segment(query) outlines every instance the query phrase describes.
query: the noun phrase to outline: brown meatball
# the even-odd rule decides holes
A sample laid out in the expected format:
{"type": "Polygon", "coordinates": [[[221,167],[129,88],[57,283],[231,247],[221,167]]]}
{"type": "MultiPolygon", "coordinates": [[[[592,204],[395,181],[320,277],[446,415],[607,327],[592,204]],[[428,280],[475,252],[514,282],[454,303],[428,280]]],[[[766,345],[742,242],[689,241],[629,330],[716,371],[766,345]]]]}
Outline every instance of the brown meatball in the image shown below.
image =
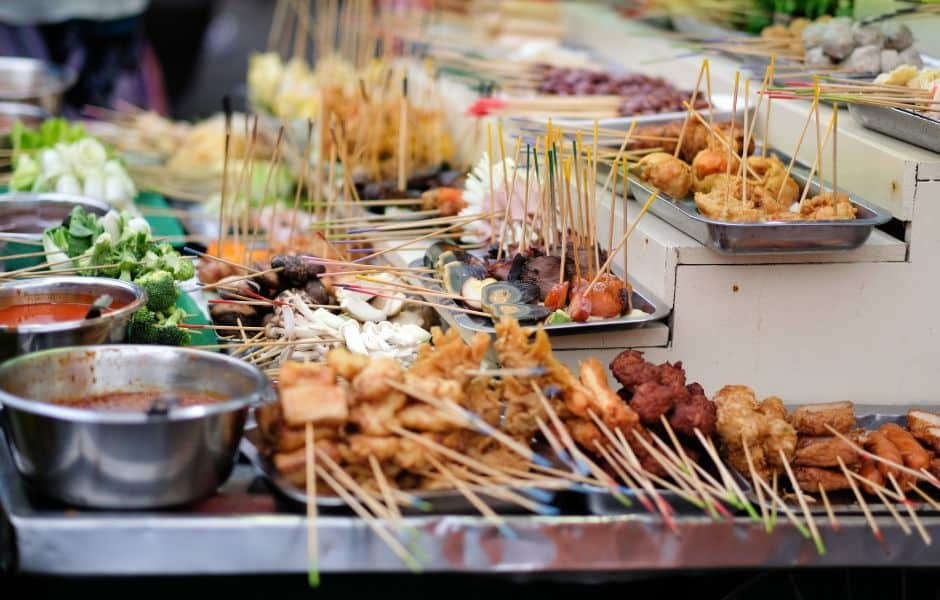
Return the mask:
{"type": "Polygon", "coordinates": [[[717,412],[716,406],[703,395],[694,395],[676,402],[675,409],[669,418],[669,422],[673,429],[680,433],[692,437],[697,429],[708,438],[716,432],[717,412]]]}

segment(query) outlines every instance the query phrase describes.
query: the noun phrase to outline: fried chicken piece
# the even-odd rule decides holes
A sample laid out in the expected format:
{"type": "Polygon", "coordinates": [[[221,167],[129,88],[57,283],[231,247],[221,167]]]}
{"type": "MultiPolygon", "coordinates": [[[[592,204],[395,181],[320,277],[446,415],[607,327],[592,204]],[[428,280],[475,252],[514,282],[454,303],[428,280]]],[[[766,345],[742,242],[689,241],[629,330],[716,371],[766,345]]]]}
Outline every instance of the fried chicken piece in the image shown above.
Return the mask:
{"type": "Polygon", "coordinates": [[[771,396],[762,400],[757,410],[762,414],[768,417],[784,420],[787,420],[787,411],[782,401],[783,400],[776,396],[771,396]]]}
{"type": "Polygon", "coordinates": [[[684,387],[678,387],[665,386],[656,382],[646,382],[636,387],[630,401],[630,406],[636,413],[642,423],[649,425],[659,424],[661,415],[668,413],[674,406],[677,393],[688,394],[684,387]]]}
{"type": "Polygon", "coordinates": [[[606,373],[601,362],[594,358],[590,358],[580,363],[580,379],[589,392],[595,412],[612,430],[620,429],[627,432],[639,422],[639,416],[628,406],[621,399],[609,386],[606,373]]]}
{"type": "Polygon", "coordinates": [[[379,402],[364,402],[356,404],[350,409],[349,422],[357,427],[360,432],[372,436],[384,436],[392,434],[391,428],[402,425],[396,417],[397,412],[406,404],[407,398],[402,392],[392,391],[379,402]]]}
{"type": "Polygon", "coordinates": [[[692,185],[692,170],[688,164],[670,154],[662,152],[656,152],[645,156],[636,164],[640,178],[675,199],[681,199],[687,197],[692,185]]]}
{"type": "Polygon", "coordinates": [[[797,431],[802,434],[816,436],[827,436],[832,434],[827,425],[841,433],[847,433],[856,427],[856,417],[854,411],[854,405],[849,401],[806,405],[794,409],[789,418],[790,422],[797,431]]]}
{"type": "Polygon", "coordinates": [[[794,476],[800,489],[808,493],[818,493],[820,485],[827,492],[849,489],[851,489],[850,483],[845,475],[840,471],[825,469],[809,466],[793,467],[794,476]]]}
{"type": "Polygon", "coordinates": [[[766,157],[762,156],[750,156],[747,161],[750,168],[761,178],[759,182],[762,190],[760,207],[770,214],[788,211],[790,206],[799,199],[800,187],[792,177],[787,176],[787,169],[776,155],[772,154],[766,157]]]}
{"type": "Polygon", "coordinates": [[[829,437],[801,436],[798,440],[793,459],[793,466],[826,467],[839,467],[839,457],[848,466],[857,466],[860,462],[860,457],[855,449],[849,444],[839,438],[833,436],[829,437]]]}
{"type": "Polygon", "coordinates": [[[394,460],[399,451],[402,438],[397,436],[378,436],[358,434],[350,434],[348,438],[349,455],[347,458],[349,462],[368,464],[370,455],[374,456],[381,463],[394,460]]]}
{"type": "Polygon", "coordinates": [[[461,337],[458,328],[452,328],[445,332],[436,327],[432,329],[432,344],[421,345],[418,357],[408,371],[409,379],[416,380],[425,377],[434,377],[451,378],[461,385],[472,377],[462,374],[468,370],[478,369],[490,345],[490,339],[487,334],[480,332],[474,335],[469,344],[465,343],[461,337]]]}
{"type": "Polygon", "coordinates": [[[565,420],[565,424],[573,440],[581,447],[593,453],[597,452],[595,442],[602,445],[606,443],[606,438],[603,434],[592,421],[575,417],[565,420]]]}
{"type": "Polygon", "coordinates": [[[396,416],[403,427],[412,430],[426,432],[444,432],[465,426],[466,422],[462,418],[454,416],[427,404],[412,404],[400,410],[396,416]]]}
{"type": "Polygon", "coordinates": [[[503,428],[511,435],[525,439],[531,439],[538,430],[537,418],[541,417],[545,419],[545,411],[535,392],[529,386],[514,378],[508,377],[503,379],[502,396],[505,402],[505,414],[503,428]]]}
{"type": "MultiPolygon", "coordinates": [[[[693,180],[693,188],[698,192],[701,188],[701,182],[709,176],[719,174],[724,174],[728,172],[728,154],[727,150],[716,147],[712,147],[701,150],[694,158],[691,165],[693,180]]],[[[737,173],[740,169],[740,160],[733,156],[731,164],[731,173],[737,173]]]]}
{"type": "Polygon", "coordinates": [[[771,468],[782,467],[784,459],[791,459],[795,450],[797,439],[796,432],[790,424],[779,415],[783,405],[778,398],[770,397],[759,406],[753,390],[745,386],[733,385],[722,388],[715,397],[717,408],[717,429],[727,453],[734,456],[736,467],[744,466],[746,474],[748,468],[743,451],[743,444],[747,444],[753,458],[755,470],[764,476],[771,468]]]}
{"type": "Polygon", "coordinates": [[[396,390],[389,385],[389,380],[398,382],[402,381],[404,373],[399,362],[391,357],[372,357],[368,362],[356,375],[352,381],[351,390],[354,402],[380,402],[396,390]]]}
{"type": "Polygon", "coordinates": [[[807,199],[802,204],[800,212],[804,219],[809,220],[852,220],[856,218],[857,209],[851,202],[847,194],[840,192],[834,195],[829,191],[807,199]]]}
{"type": "Polygon", "coordinates": [[[630,349],[623,352],[614,358],[609,367],[614,377],[626,388],[632,388],[648,381],[658,382],[659,370],[656,366],[646,361],[643,357],[643,353],[639,351],[630,349]]]}
{"type": "Polygon", "coordinates": [[[340,424],[345,423],[348,417],[348,399],[346,391],[337,385],[335,370],[328,365],[308,364],[289,361],[282,364],[278,388],[284,419],[290,425],[302,425],[308,422],[325,425],[340,424]]]}
{"type": "Polygon", "coordinates": [[[706,438],[711,436],[716,432],[717,409],[714,403],[710,401],[702,394],[691,394],[676,401],[675,407],[668,419],[671,426],[675,431],[690,437],[695,437],[695,429],[699,430],[706,438]]]}

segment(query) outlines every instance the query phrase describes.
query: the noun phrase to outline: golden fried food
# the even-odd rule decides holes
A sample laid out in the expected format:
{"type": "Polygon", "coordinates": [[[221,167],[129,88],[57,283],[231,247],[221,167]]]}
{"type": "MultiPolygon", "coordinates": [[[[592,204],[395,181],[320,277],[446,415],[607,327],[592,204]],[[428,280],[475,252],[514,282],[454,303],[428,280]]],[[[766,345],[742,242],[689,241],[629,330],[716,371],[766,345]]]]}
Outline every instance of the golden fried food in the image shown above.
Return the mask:
{"type": "Polygon", "coordinates": [[[288,362],[281,367],[279,389],[284,419],[290,425],[302,425],[309,422],[320,424],[343,424],[348,418],[348,398],[345,390],[336,385],[334,368],[324,365],[288,362]]]}
{"type": "Polygon", "coordinates": [[[850,401],[838,402],[800,406],[792,411],[789,418],[790,422],[799,433],[814,436],[828,436],[832,433],[827,426],[831,427],[841,433],[847,433],[856,427],[856,417],[854,411],[854,406],[850,401]]]}
{"type": "Polygon", "coordinates": [[[692,174],[690,166],[686,163],[670,154],[662,152],[656,152],[645,156],[638,162],[637,167],[640,178],[673,198],[686,198],[692,186],[692,174]]]}
{"type": "Polygon", "coordinates": [[[848,466],[857,466],[860,462],[860,457],[855,448],[838,437],[832,436],[825,437],[803,436],[798,439],[792,465],[818,467],[839,467],[839,458],[848,466]]]}
{"type": "Polygon", "coordinates": [[[850,484],[846,476],[840,471],[807,466],[793,468],[794,476],[801,490],[810,493],[818,493],[820,486],[827,492],[849,489],[851,488],[850,484]]]}
{"type": "Polygon", "coordinates": [[[805,220],[852,220],[856,218],[858,209],[852,203],[847,194],[841,192],[834,194],[830,191],[807,199],[803,202],[800,208],[800,213],[805,220]]]}
{"type": "Polygon", "coordinates": [[[782,404],[778,398],[772,396],[759,405],[753,390],[747,386],[733,385],[724,387],[716,394],[714,401],[717,406],[717,429],[730,462],[738,469],[746,473],[749,471],[744,450],[745,443],[750,452],[755,470],[764,478],[773,470],[782,466],[784,460],[790,460],[795,452],[797,439],[796,432],[781,414],[782,404]]]}
{"type": "Polygon", "coordinates": [[[910,410],[907,415],[907,423],[912,435],[936,453],[940,453],[940,415],[921,410],[910,410]]]}
{"type": "Polygon", "coordinates": [[[800,186],[787,173],[786,167],[777,156],[772,154],[768,156],[750,156],[747,161],[748,165],[753,172],[760,177],[758,185],[762,192],[760,206],[769,214],[781,213],[789,211],[789,207],[799,200],[800,186]]]}

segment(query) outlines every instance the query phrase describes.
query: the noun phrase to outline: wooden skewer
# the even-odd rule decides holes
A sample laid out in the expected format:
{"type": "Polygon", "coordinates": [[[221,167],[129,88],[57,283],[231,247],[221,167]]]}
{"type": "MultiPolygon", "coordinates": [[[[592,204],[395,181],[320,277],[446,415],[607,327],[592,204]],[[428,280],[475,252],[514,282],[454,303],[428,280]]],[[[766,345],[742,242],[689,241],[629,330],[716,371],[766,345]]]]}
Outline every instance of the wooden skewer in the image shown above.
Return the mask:
{"type": "MultiPolygon", "coordinates": [[[[909,501],[904,501],[903,503],[907,510],[912,522],[926,545],[931,545],[932,541],[931,537],[925,529],[914,508],[909,501]]],[[[903,496],[902,490],[896,479],[892,473],[888,473],[888,477],[893,486],[898,494],[903,496]]]]}
{"type": "Polygon", "coordinates": [[[888,511],[898,524],[905,535],[911,535],[912,531],[893,505],[879,488],[873,488],[873,490],[888,511]]]}
{"type": "Polygon", "coordinates": [[[819,554],[825,554],[825,547],[816,525],[815,520],[807,504],[805,496],[797,481],[787,458],[781,448],[779,455],[795,493],[815,542],[819,554]]]}
{"type": "Polygon", "coordinates": [[[838,532],[840,529],[840,525],[835,515],[824,487],[820,482],[818,486],[819,493],[825,507],[830,524],[834,532],[838,532]]]}
{"type": "Polygon", "coordinates": [[[913,490],[926,502],[933,508],[936,510],[940,510],[940,504],[917,486],[912,484],[911,489],[913,490]]]}
{"type": "Polygon", "coordinates": [[[15,243],[24,245],[35,246],[41,246],[43,245],[41,241],[33,240],[11,236],[6,236],[0,235],[0,242],[9,243],[15,243]]]}
{"type": "Polygon", "coordinates": [[[742,447],[744,451],[746,460],[751,477],[754,489],[757,495],[759,508],[760,508],[761,518],[765,525],[765,530],[769,533],[771,530],[761,484],[763,481],[756,469],[752,458],[747,440],[742,436],[741,441],[742,447]]]}
{"type": "Polygon", "coordinates": [[[731,503],[738,505],[743,506],[753,520],[760,520],[758,515],[745,494],[743,492],[735,479],[729,471],[720,457],[717,450],[710,440],[696,427],[694,432],[701,445],[705,448],[706,452],[716,466],[720,476],[726,487],[730,489],[731,493],[728,498],[731,503]]]}
{"type": "Polygon", "coordinates": [[[318,551],[317,520],[316,485],[315,440],[313,423],[308,421],[305,425],[305,462],[306,472],[307,546],[308,560],[309,564],[308,577],[309,584],[313,587],[319,587],[318,551]]]}
{"type": "Polygon", "coordinates": [[[862,510],[865,517],[868,522],[873,534],[880,543],[884,544],[884,537],[872,515],[868,506],[856,483],[850,475],[851,471],[846,466],[841,456],[837,458],[838,462],[850,485],[858,503],[862,510]]]}
{"type": "Polygon", "coordinates": [[[503,518],[494,511],[474,492],[448,468],[430,452],[426,452],[425,456],[431,463],[454,487],[458,489],[461,493],[488,521],[497,526],[502,533],[507,537],[514,539],[518,536],[510,529],[503,518]]]}
{"type": "Polygon", "coordinates": [[[621,442],[621,448],[626,454],[628,459],[635,469],[634,473],[636,474],[641,485],[650,495],[653,499],[665,523],[674,533],[678,534],[678,528],[672,516],[672,511],[670,505],[663,500],[660,494],[658,494],[638,458],[632,448],[627,442],[622,431],[617,428],[614,432],[621,442]],[[642,472],[643,476],[639,476],[642,472]]]}
{"type": "Polygon", "coordinates": [[[200,290],[204,291],[220,287],[224,287],[241,280],[249,279],[263,275],[279,272],[283,270],[283,267],[277,267],[275,268],[269,269],[241,276],[230,278],[201,286],[200,290]]]}
{"type": "Polygon", "coordinates": [[[317,473],[344,501],[359,517],[363,519],[378,536],[383,540],[411,571],[417,573],[421,572],[421,567],[417,560],[402,546],[400,542],[391,535],[374,516],[367,511],[358,500],[354,497],[323,468],[317,465],[316,469],[317,473]]]}
{"type": "MultiPolygon", "coordinates": [[[[690,110],[695,104],[699,91],[702,78],[705,72],[709,67],[708,58],[704,58],[698,74],[697,80],[689,102],[690,110]]],[[[686,119],[683,122],[674,152],[673,157],[677,157],[681,149],[684,138],[688,125],[691,120],[691,115],[688,115],[686,119]]]]}
{"type": "Polygon", "coordinates": [[[644,205],[631,227],[625,231],[622,237],[614,249],[609,249],[607,259],[604,264],[597,272],[585,291],[584,295],[586,298],[599,279],[602,272],[608,268],[620,250],[625,244],[629,236],[637,226],[643,216],[658,196],[660,191],[656,190],[650,197],[644,205]]]}

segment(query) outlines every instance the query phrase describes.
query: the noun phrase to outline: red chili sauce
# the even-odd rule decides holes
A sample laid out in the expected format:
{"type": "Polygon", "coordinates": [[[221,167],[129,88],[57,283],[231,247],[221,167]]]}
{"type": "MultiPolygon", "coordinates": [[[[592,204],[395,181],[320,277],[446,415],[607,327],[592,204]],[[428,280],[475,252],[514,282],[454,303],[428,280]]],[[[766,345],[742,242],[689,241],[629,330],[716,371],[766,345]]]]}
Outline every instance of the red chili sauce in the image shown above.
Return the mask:
{"type": "MultiPolygon", "coordinates": [[[[36,325],[83,320],[91,306],[91,300],[87,303],[69,302],[43,302],[31,304],[19,304],[0,308],[0,327],[14,327],[26,325],[36,325]]],[[[103,313],[113,312],[113,309],[104,309],[103,313]]]]}
{"type": "MultiPolygon", "coordinates": [[[[168,397],[167,392],[153,391],[143,392],[120,392],[80,398],[57,400],[56,403],[72,408],[83,408],[108,411],[135,411],[144,412],[151,408],[155,400],[168,397]]],[[[175,408],[217,403],[227,400],[225,396],[207,392],[173,392],[172,395],[180,401],[173,406],[175,408]]]]}

